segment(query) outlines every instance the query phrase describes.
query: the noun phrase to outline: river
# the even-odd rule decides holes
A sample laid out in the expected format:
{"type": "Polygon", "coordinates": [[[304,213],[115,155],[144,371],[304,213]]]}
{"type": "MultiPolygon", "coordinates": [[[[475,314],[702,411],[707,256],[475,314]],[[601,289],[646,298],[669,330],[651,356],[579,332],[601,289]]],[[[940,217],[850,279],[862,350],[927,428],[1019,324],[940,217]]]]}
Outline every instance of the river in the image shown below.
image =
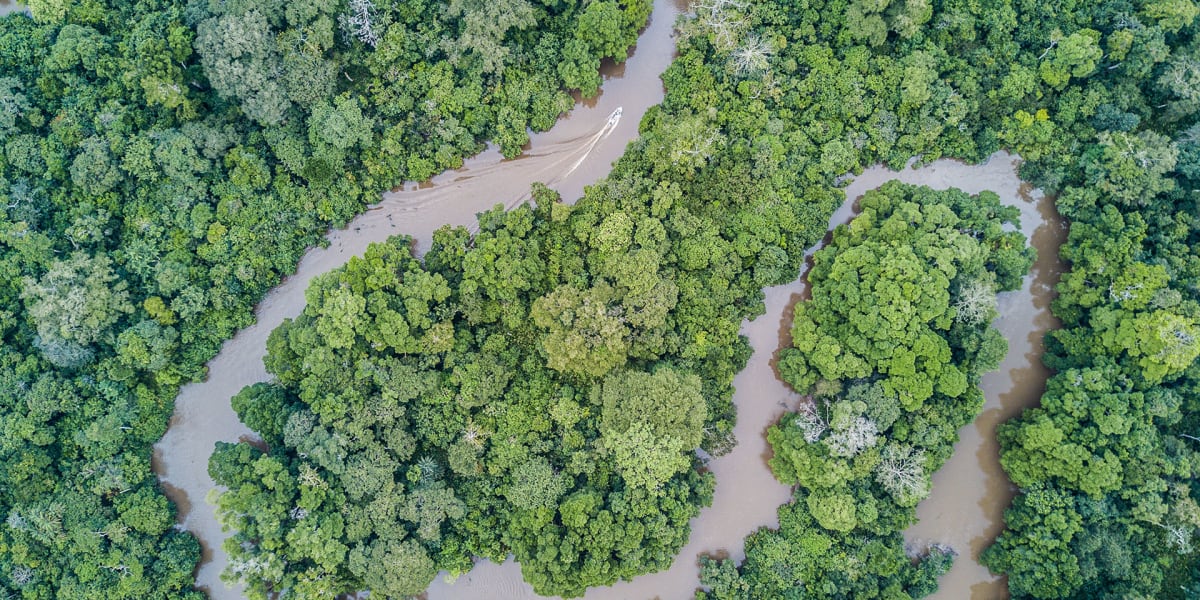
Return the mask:
{"type": "Polygon", "coordinates": [[[286,319],[298,316],[304,308],[304,292],[313,277],[344,265],[351,256],[361,255],[369,244],[402,233],[415,238],[419,253],[428,248],[434,230],[445,224],[470,226],[476,214],[498,203],[511,206],[526,198],[532,183],[542,181],[571,201],[582,195],[584,186],[602,178],[638,132],[638,125],[646,110],[662,101],[664,92],[658,76],[669,66],[674,52],[673,25],[686,0],[656,0],[651,20],[625,64],[605,66],[603,90],[598,97],[580,103],[548,132],[533,135],[524,155],[505,161],[494,147],[466,161],[462,168],[441,174],[430,181],[384,194],[382,202],[352,221],[345,229],[330,231],[326,248],[312,248],[302,258],[295,273],[267,294],[255,311],[256,323],[238,332],[207,365],[207,380],[182,387],[167,432],[156,445],[152,463],[166,495],[177,504],[179,525],[198,537],[204,552],[197,573],[197,585],[215,600],[241,598],[240,590],[227,587],[218,578],[228,561],[220,545],[229,534],[223,532],[207,496],[215,486],[206,469],[215,442],[252,439],[253,433],[240,422],[230,405],[230,398],[247,385],[269,380],[263,364],[267,336],[286,319]],[[611,117],[621,107],[621,117],[613,123],[611,117]]]}
{"type": "Polygon", "coordinates": [[[11,13],[22,12],[28,13],[29,11],[28,7],[23,4],[18,4],[10,0],[0,0],[0,17],[11,13]]]}
{"type": "MultiPolygon", "coordinates": [[[[245,386],[269,379],[262,363],[269,331],[303,311],[305,289],[314,276],[339,267],[370,244],[400,233],[414,236],[419,254],[427,249],[433,231],[445,224],[471,226],[475,213],[499,203],[510,207],[526,199],[532,182],[543,181],[569,201],[581,197],[584,187],[605,175],[636,134],[641,115],[664,96],[658,77],[669,65],[673,52],[672,26],[686,0],[657,0],[650,23],[626,64],[606,66],[601,96],[581,103],[549,132],[536,134],[523,156],[505,161],[493,147],[430,181],[393,191],[344,229],[328,233],[328,247],[308,250],[295,273],[271,291],[256,308],[256,323],[235,335],[208,364],[208,379],[181,389],[168,432],[155,447],[154,466],[166,494],[178,505],[180,526],[195,534],[205,549],[196,584],[216,600],[242,596],[218,580],[227,560],[219,545],[228,535],[222,531],[207,497],[215,485],[207,473],[207,460],[216,442],[252,439],[253,434],[235,417],[228,400],[245,386]]],[[[917,508],[923,522],[909,531],[910,540],[946,542],[963,553],[944,582],[939,598],[1002,598],[1003,585],[973,560],[997,531],[1012,492],[997,463],[994,425],[1037,400],[1046,375],[1039,365],[1041,332],[1054,325],[1047,308],[1059,269],[1056,250],[1064,232],[1049,200],[1024,191],[1015,173],[1016,159],[1000,153],[981,167],[940,160],[922,169],[895,172],[873,167],[854,179],[847,189],[849,200],[832,216],[831,226],[849,220],[856,197],[890,179],[970,191],[995,190],[1005,203],[1022,207],[1022,229],[1032,237],[1042,256],[1021,291],[1002,295],[997,324],[1010,340],[1011,352],[999,371],[983,378],[988,400],[980,420],[964,429],[954,457],[935,477],[932,496],[917,508]]],[[[796,408],[800,398],[777,379],[772,360],[790,330],[791,308],[804,290],[803,278],[790,284],[766,289],[766,314],[741,326],[754,350],[747,367],[734,379],[738,446],[709,464],[718,481],[713,504],[693,520],[691,539],[670,569],[588,592],[586,599],[691,599],[698,582],[697,554],[720,553],[741,559],[743,538],[759,527],[776,525],[776,508],[790,498],[789,489],[775,481],[765,463],[769,450],[762,433],[787,410],[796,408]]],[[[429,600],[537,598],[511,560],[499,565],[484,561],[452,583],[437,578],[428,593],[429,600]]]]}
{"type": "MultiPolygon", "coordinates": [[[[1040,255],[1019,290],[999,295],[996,325],[1009,341],[1010,351],[998,370],[983,376],[981,384],[987,400],[980,418],[962,429],[954,455],[933,478],[932,495],[918,506],[919,523],[906,532],[908,540],[918,546],[940,541],[961,553],[950,572],[942,578],[936,600],[996,600],[1008,595],[1002,578],[994,577],[978,561],[978,555],[999,533],[1014,490],[999,465],[995,425],[1038,403],[1048,372],[1040,363],[1042,334],[1058,325],[1048,310],[1062,266],[1056,254],[1067,230],[1054,208],[1053,200],[1024,184],[1017,175],[1019,158],[1000,152],[979,166],[941,159],[920,169],[891,170],[878,166],[866,170],[845,188],[847,200],[830,218],[830,229],[852,219],[857,198],[893,179],[940,189],[956,187],[972,194],[989,189],[999,195],[1003,204],[1020,208],[1020,225],[1040,255]]],[[[584,600],[690,600],[699,584],[698,555],[717,554],[743,559],[742,538],[762,526],[778,526],[776,508],[790,499],[790,489],[775,480],[766,463],[769,453],[764,431],[786,411],[797,407],[801,398],[779,379],[773,365],[778,348],[789,346],[793,306],[804,298],[806,283],[802,276],[790,284],[765,289],[766,314],[741,325],[754,350],[746,368],[734,378],[738,446],[709,464],[717,482],[713,504],[692,521],[691,538],[670,569],[605,588],[589,588],[584,600]]],[[[452,584],[440,579],[429,588],[428,600],[528,600],[540,598],[521,577],[519,566],[510,559],[501,566],[483,560],[452,584]]],[[[825,245],[828,238],[807,252],[809,256],[825,245]]]]}
{"type": "Polygon", "coordinates": [[[1055,210],[1053,199],[1023,183],[1016,174],[1019,158],[999,152],[982,165],[973,166],[942,159],[924,168],[897,173],[878,167],[867,170],[846,189],[852,198],[893,179],[940,189],[955,187],[973,194],[987,189],[998,193],[1003,204],[1020,208],[1020,226],[1039,256],[1018,290],[998,295],[999,316],[993,323],[1009,342],[1009,352],[996,371],[985,374],[980,381],[987,402],[974,422],[962,428],[952,457],[932,478],[931,496],[917,506],[918,523],[907,531],[905,537],[917,549],[936,541],[950,546],[959,553],[950,572],[940,580],[939,592],[929,600],[1000,600],[1008,596],[1004,578],[994,576],[978,562],[979,555],[1003,529],[1003,512],[1009,505],[1016,491],[999,464],[999,449],[995,434],[997,425],[1038,404],[1050,372],[1041,364],[1043,334],[1061,325],[1050,312],[1050,303],[1056,295],[1054,288],[1065,268],[1057,254],[1067,235],[1067,225],[1055,210]]]}

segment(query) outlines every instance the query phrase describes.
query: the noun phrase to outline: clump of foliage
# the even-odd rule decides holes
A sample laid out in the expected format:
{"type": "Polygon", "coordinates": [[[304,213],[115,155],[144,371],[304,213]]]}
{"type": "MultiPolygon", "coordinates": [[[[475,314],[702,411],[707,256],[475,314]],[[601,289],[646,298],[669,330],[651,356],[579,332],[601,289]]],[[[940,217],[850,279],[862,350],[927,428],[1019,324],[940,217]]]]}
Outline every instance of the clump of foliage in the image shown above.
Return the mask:
{"type": "Polygon", "coordinates": [[[995,194],[968,195],[957,190],[939,191],[892,182],[862,196],[859,217],[835,230],[830,245],[816,253],[808,279],[813,295],[796,307],[792,329],[793,346],[782,351],[779,372],[796,390],[809,394],[812,402],[771,428],[767,436],[775,454],[769,463],[779,481],[797,486],[794,501],[780,509],[780,528],[760,530],[746,540],[746,559],[741,565],[708,559],[703,564],[704,598],[720,599],[785,597],[798,593],[817,598],[922,597],[936,589],[936,578],[948,568],[954,552],[936,545],[916,563],[905,551],[901,531],[915,520],[915,505],[930,492],[930,476],[949,458],[959,428],[974,418],[984,401],[978,386],[980,374],[996,367],[1007,349],[1006,341],[990,323],[995,314],[995,292],[1015,289],[1033,261],[1022,234],[1012,229],[1018,209],[1001,206],[995,194]]]}
{"type": "MultiPolygon", "coordinates": [[[[199,598],[191,577],[201,549],[190,535],[174,528],[174,512],[150,471],[151,444],[164,433],[179,385],[203,377],[203,364],[234,331],[253,322],[252,307],[331,226],[342,225],[387,188],[458,165],[490,139],[511,156],[528,140],[528,129],[546,130],[571,103],[569,88],[595,94],[601,58],[623,60],[651,6],[643,0],[576,3],[517,0],[449,2],[354,0],[347,2],[165,0],[140,2],[30,0],[29,11],[0,18],[0,433],[0,598],[199,598]]],[[[414,562],[411,542],[379,547],[368,559],[374,564],[414,562]]]]}
{"type": "Polygon", "coordinates": [[[263,435],[269,454],[240,443],[220,446],[209,467],[215,481],[230,488],[218,501],[225,522],[239,532],[225,545],[232,562],[226,576],[245,581],[253,598],[286,588],[309,598],[366,589],[389,597],[416,594],[428,585],[438,569],[466,572],[476,555],[502,561],[511,551],[538,592],[577,595],[587,588],[668,566],[686,539],[688,521],[711,496],[712,478],[694,469],[709,406],[727,405],[727,386],[705,389],[696,373],[703,366],[734,372],[730,359],[685,361],[678,340],[666,341],[667,312],[651,323],[636,312],[637,287],[600,267],[593,275],[581,257],[599,258],[599,249],[654,255],[649,260],[666,264],[666,227],[656,218],[591,201],[569,212],[542,191],[542,206],[481,214],[481,230],[472,240],[463,229],[441,229],[423,263],[410,256],[407,237],[371,246],[365,256],[313,281],[304,313],[271,334],[267,364],[277,381],[248,388],[234,400],[242,419],[263,435]],[[555,361],[560,340],[545,331],[548,322],[569,324],[596,313],[615,325],[569,343],[637,346],[639,357],[580,371],[555,361]],[[591,304],[562,303],[557,298],[587,281],[606,291],[591,304]],[[587,224],[606,213],[610,222],[638,223],[636,228],[602,227],[589,236],[587,224]],[[530,311],[544,310],[550,318],[529,320],[530,311]]]}
{"type": "Polygon", "coordinates": [[[1015,149],[1032,158],[1023,173],[1058,192],[1058,209],[1072,224],[1061,253],[1072,269],[1062,277],[1052,309],[1063,327],[1047,335],[1044,362],[1055,371],[1038,406],[999,428],[1002,465],[1022,492],[1005,515],[1006,529],[982,559],[990,568],[1006,574],[1014,598],[1188,598],[1196,596],[1194,537],[1200,532],[1200,447],[1195,438],[1200,428],[1200,365],[1200,260],[1198,254],[1196,120],[1200,106],[1193,102],[1198,10],[1193,1],[1084,4],[1050,14],[1033,5],[1018,31],[1026,42],[1010,69],[1031,70],[1042,52],[1079,62],[1067,84],[1028,87],[1003,130],[1015,149]]]}

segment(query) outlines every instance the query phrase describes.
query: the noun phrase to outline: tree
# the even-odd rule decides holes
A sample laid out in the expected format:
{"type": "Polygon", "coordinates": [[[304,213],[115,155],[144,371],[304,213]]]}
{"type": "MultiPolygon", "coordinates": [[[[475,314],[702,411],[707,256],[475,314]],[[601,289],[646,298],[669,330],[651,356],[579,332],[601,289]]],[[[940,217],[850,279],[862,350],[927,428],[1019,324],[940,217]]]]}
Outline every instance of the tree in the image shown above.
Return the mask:
{"type": "Polygon", "coordinates": [[[1095,70],[1100,59],[1103,55],[1103,51],[1099,44],[1101,33],[1091,29],[1082,29],[1065,36],[1058,31],[1051,35],[1051,48],[1044,53],[1044,59],[1039,65],[1039,72],[1044,82],[1056,89],[1064,89],[1072,77],[1081,78],[1088,76],[1095,70]]]}
{"type": "Polygon", "coordinates": [[[624,15],[616,2],[606,1],[588,3],[580,18],[575,32],[576,38],[588,45],[592,55],[601,58],[611,58],[623,63],[630,43],[624,21],[624,15]]]}
{"type": "Polygon", "coordinates": [[[1174,168],[1178,157],[1178,150],[1168,138],[1152,131],[1144,131],[1136,134],[1121,132],[1102,132],[1098,137],[1098,144],[1082,157],[1083,166],[1088,182],[1118,202],[1127,206],[1138,206],[1150,202],[1155,195],[1175,189],[1175,182],[1167,176],[1174,168]]]}
{"type": "Polygon", "coordinates": [[[628,329],[619,313],[610,306],[614,291],[606,286],[596,286],[585,291],[565,284],[533,303],[530,315],[537,326],[547,331],[542,344],[550,368],[563,372],[583,374],[598,377],[625,363],[628,350],[627,338],[628,329]]]}
{"type": "Polygon", "coordinates": [[[360,546],[351,551],[348,562],[349,568],[372,592],[386,597],[415,595],[423,591],[433,580],[438,572],[434,562],[420,545],[413,541],[377,540],[366,546],[360,546]]]}
{"type": "Polygon", "coordinates": [[[746,9],[748,5],[744,0],[702,0],[694,5],[693,9],[696,13],[699,26],[710,35],[718,48],[724,50],[730,50],[735,47],[743,32],[749,26],[749,20],[742,11],[746,9]]]}
{"type": "Polygon", "coordinates": [[[1073,500],[1070,495],[1051,487],[1031,488],[1017,497],[1012,508],[1007,511],[1005,517],[1010,529],[1002,534],[995,544],[983,552],[981,561],[991,569],[1008,574],[1010,590],[1014,593],[1039,598],[1068,598],[1082,583],[1076,558],[1068,549],[1070,542],[1082,529],[1082,517],[1072,508],[1073,500]],[[1014,528],[1022,533],[1013,533],[1014,528]]]}
{"type": "Polygon", "coordinates": [[[976,325],[989,321],[996,316],[996,293],[988,282],[978,280],[974,280],[963,285],[956,296],[954,306],[956,320],[960,321],[969,325],[976,325]]]}
{"type": "Polygon", "coordinates": [[[375,24],[377,20],[377,10],[372,0],[350,0],[347,6],[347,12],[340,16],[343,27],[347,29],[354,38],[373,49],[377,47],[380,40],[378,28],[375,24]]]}
{"type": "Polygon", "coordinates": [[[917,502],[928,496],[930,489],[930,481],[925,471],[925,458],[924,453],[909,446],[890,444],[883,448],[881,459],[875,470],[876,481],[888,491],[900,506],[915,506],[917,502]]]}
{"type": "Polygon", "coordinates": [[[858,523],[856,516],[856,502],[854,497],[848,494],[835,491],[817,490],[808,496],[806,501],[807,506],[813,517],[820,526],[827,529],[843,533],[847,533],[854,529],[858,523]]]}
{"type": "Polygon", "coordinates": [[[770,43],[756,36],[748,36],[746,40],[733,52],[732,57],[735,72],[740,76],[748,76],[757,75],[769,69],[769,61],[774,52],[770,43]]]}
{"type": "Polygon", "coordinates": [[[82,144],[81,151],[72,162],[70,170],[72,183],[89,195],[96,196],[109,191],[120,181],[120,173],[110,152],[106,141],[100,138],[91,138],[82,144]]]}
{"type": "Polygon", "coordinates": [[[71,348],[86,348],[97,342],[103,341],[122,315],[133,311],[126,284],[118,280],[110,259],[105,255],[90,256],[82,252],[75,252],[68,259],[54,262],[40,279],[25,278],[21,296],[26,304],[27,312],[46,348],[60,350],[46,355],[47,360],[62,367],[79,366],[69,357],[71,348]]]}
{"type": "Polygon", "coordinates": [[[25,115],[32,107],[28,99],[22,92],[22,85],[18,79],[4,76],[0,81],[0,141],[8,140],[9,136],[18,131],[17,127],[18,119],[25,115]]]}
{"type": "Polygon", "coordinates": [[[446,11],[449,17],[460,19],[461,32],[457,40],[446,40],[445,46],[455,62],[460,64],[470,57],[477,61],[484,74],[500,75],[510,51],[503,43],[510,30],[523,30],[536,23],[534,9],[527,0],[502,0],[494,1],[472,0],[451,0],[446,11]]]}
{"type": "Polygon", "coordinates": [[[1200,7],[1190,0],[1157,0],[1145,4],[1142,9],[1143,14],[1156,21],[1164,29],[1173,33],[1193,23],[1200,12],[1200,7]]]}
{"type": "Polygon", "coordinates": [[[701,444],[703,423],[707,420],[706,402],[700,392],[700,380],[693,374],[682,375],[670,367],[661,367],[652,374],[631,371],[615,372],[605,378],[601,387],[601,438],[606,448],[615,453],[618,470],[630,485],[655,489],[673,475],[685,469],[691,464],[690,453],[701,444]]]}
{"type": "Polygon", "coordinates": [[[41,23],[52,24],[59,24],[64,20],[70,7],[70,3],[65,0],[31,0],[27,4],[34,19],[41,23]]]}
{"type": "Polygon", "coordinates": [[[558,474],[547,460],[541,457],[530,459],[512,470],[512,482],[505,494],[509,501],[521,509],[532,509],[556,506],[559,498],[569,487],[567,480],[558,474]]]}
{"type": "Polygon", "coordinates": [[[342,150],[347,150],[360,145],[365,147],[371,141],[373,124],[370,118],[364,116],[356,99],[344,95],[336,98],[332,104],[324,103],[314,106],[308,122],[310,142],[316,147],[327,145],[342,150]]]}
{"type": "Polygon", "coordinates": [[[224,97],[237,102],[247,117],[265,126],[278,125],[291,107],[291,102],[279,80],[271,74],[282,67],[282,58],[274,44],[274,36],[265,14],[258,10],[250,10],[240,14],[224,14],[210,17],[197,26],[196,47],[208,78],[216,91],[224,97]]]}

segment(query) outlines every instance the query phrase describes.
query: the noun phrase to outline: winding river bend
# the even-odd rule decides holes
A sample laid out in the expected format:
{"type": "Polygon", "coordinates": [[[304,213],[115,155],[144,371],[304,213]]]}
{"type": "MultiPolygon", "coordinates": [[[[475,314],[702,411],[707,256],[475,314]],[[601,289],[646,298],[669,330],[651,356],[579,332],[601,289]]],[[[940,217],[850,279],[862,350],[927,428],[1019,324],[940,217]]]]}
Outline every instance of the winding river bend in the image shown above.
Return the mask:
{"type": "Polygon", "coordinates": [[[959,553],[951,570],[940,581],[939,592],[929,600],[999,600],[1008,597],[1005,581],[977,562],[980,554],[1003,529],[1003,513],[1012,501],[1016,490],[1000,466],[996,427],[1030,407],[1037,406],[1051,372],[1041,363],[1044,333],[1061,325],[1050,311],[1050,303],[1056,296],[1055,287],[1066,268],[1057,254],[1068,233],[1068,225],[1056,212],[1053,199],[1019,180],[1016,171],[1020,159],[1000,152],[982,166],[971,166],[952,161],[939,161],[923,169],[890,175],[873,168],[853,183],[876,187],[891,177],[936,188],[957,187],[972,194],[986,189],[998,193],[1004,204],[1021,208],[1020,228],[1039,255],[1019,290],[998,295],[999,317],[993,322],[1008,341],[1009,352],[997,370],[984,375],[980,382],[986,401],[979,417],[959,431],[960,438],[949,461],[932,477],[932,495],[916,507],[919,522],[906,532],[906,540],[918,549],[934,541],[947,544],[959,553]]]}
{"type": "MultiPolygon", "coordinates": [[[[999,152],[979,166],[951,160],[940,160],[922,168],[894,171],[878,166],[867,169],[845,188],[847,200],[830,218],[830,228],[849,221],[856,212],[855,202],[865,193],[893,180],[940,189],[955,187],[970,193],[995,191],[1003,204],[1020,208],[1020,227],[1040,255],[1019,290],[999,295],[996,325],[1009,341],[1010,351],[998,370],[983,376],[982,387],[987,399],[981,416],[961,430],[954,455],[933,478],[932,495],[918,506],[918,523],[905,533],[910,543],[919,548],[935,541],[949,545],[960,553],[952,569],[943,579],[934,600],[998,600],[1008,594],[1003,579],[991,575],[978,561],[979,554],[1001,530],[1003,513],[1015,492],[999,465],[995,426],[1038,402],[1049,373],[1040,363],[1043,333],[1058,326],[1048,309],[1062,267],[1057,253],[1067,229],[1054,208],[1053,200],[1023,183],[1016,174],[1020,158],[999,152]]],[[[740,560],[744,555],[741,539],[761,526],[778,526],[776,508],[790,499],[790,489],[776,481],[765,463],[770,454],[765,430],[787,410],[796,408],[801,398],[779,379],[773,365],[777,350],[790,344],[791,308],[804,297],[806,286],[803,274],[795,282],[765,290],[766,313],[753,321],[742,322],[741,333],[748,338],[754,351],[745,369],[734,379],[738,445],[729,453],[708,464],[717,481],[713,504],[692,521],[691,538],[670,569],[604,588],[589,588],[584,600],[691,600],[699,583],[698,554],[721,554],[740,560]]],[[[436,579],[429,591],[428,600],[530,600],[540,598],[521,577],[519,565],[511,560],[499,565],[484,561],[453,583],[436,579]]],[[[824,246],[823,240],[809,254],[824,246]]]]}
{"type": "MultiPolygon", "coordinates": [[[[254,437],[233,413],[228,400],[244,386],[269,379],[262,363],[269,331],[303,311],[304,291],[314,276],[335,269],[373,243],[401,233],[415,237],[419,253],[428,247],[433,231],[445,224],[471,226],[475,213],[499,203],[509,207],[526,200],[531,183],[542,180],[570,201],[582,195],[584,186],[604,176],[635,135],[643,113],[664,97],[658,77],[669,65],[673,52],[672,26],[687,0],[656,0],[651,21],[626,64],[607,66],[601,96],[580,104],[546,133],[535,135],[524,156],[505,161],[493,147],[429,182],[409,185],[384,195],[382,202],[351,222],[346,229],[329,232],[328,247],[308,250],[293,275],[272,290],[256,308],[257,323],[239,332],[208,365],[208,380],[182,388],[167,435],[155,446],[154,468],[168,496],[178,505],[180,526],[196,534],[205,550],[196,583],[214,599],[241,598],[241,591],[226,587],[218,578],[227,561],[220,544],[226,537],[207,498],[214,485],[206,470],[214,443],[254,437]]],[[[998,324],[1010,341],[1010,354],[1000,370],[983,378],[987,402],[983,416],[964,429],[954,457],[934,478],[933,495],[917,508],[922,521],[907,533],[912,543],[947,542],[961,552],[953,571],[945,578],[938,598],[1003,598],[1004,585],[975,562],[979,551],[996,535],[1012,492],[998,465],[993,427],[1025,406],[1037,403],[1046,375],[1040,365],[1041,333],[1055,325],[1047,310],[1059,270],[1056,250],[1065,232],[1049,200],[1024,188],[1016,175],[1017,158],[999,153],[982,166],[940,160],[922,169],[897,172],[875,167],[856,177],[847,189],[847,202],[831,217],[831,226],[850,220],[855,198],[891,179],[972,192],[990,189],[1022,210],[1022,226],[1042,255],[1021,291],[1001,296],[998,324]]],[[[766,289],[766,314],[741,326],[754,350],[747,367],[734,379],[738,445],[732,452],[709,463],[718,481],[713,504],[693,520],[690,541],[669,570],[587,592],[586,599],[691,599],[698,582],[697,554],[710,553],[742,558],[742,538],[759,527],[777,525],[775,509],[790,498],[789,489],[775,481],[765,463],[769,450],[762,433],[786,410],[795,408],[800,398],[777,379],[772,360],[790,330],[791,308],[805,289],[802,277],[792,284],[766,289]]],[[[453,583],[437,579],[428,591],[428,600],[537,599],[511,559],[502,565],[484,561],[453,583]]]]}
{"type": "Polygon", "coordinates": [[[621,65],[607,65],[601,95],[579,104],[548,132],[534,135],[523,156],[505,161],[494,147],[465,162],[462,168],[441,174],[429,182],[409,185],[384,195],[382,202],[351,222],[346,228],[328,233],[328,247],[310,249],[302,258],[295,273],[269,292],[256,309],[256,323],[238,332],[208,364],[208,379],[182,388],[166,435],[156,444],[153,465],[167,496],[178,505],[179,525],[197,536],[204,550],[196,584],[215,600],[242,598],[241,591],[228,587],[218,579],[228,560],[220,545],[226,537],[207,497],[215,486],[206,469],[215,442],[253,438],[253,433],[240,422],[230,405],[230,398],[245,386],[269,379],[263,364],[268,334],[286,319],[298,316],[304,308],[304,291],[313,277],[342,266],[352,256],[361,255],[369,244],[402,233],[414,237],[419,252],[427,249],[434,231],[444,224],[471,226],[477,213],[500,203],[511,206],[527,198],[532,183],[542,181],[572,201],[582,195],[584,186],[604,176],[638,132],[638,124],[647,109],[663,100],[663,88],[658,76],[669,66],[674,52],[673,25],[686,0],[656,0],[651,20],[630,57],[621,65]],[[619,107],[620,118],[611,119],[619,107]]]}

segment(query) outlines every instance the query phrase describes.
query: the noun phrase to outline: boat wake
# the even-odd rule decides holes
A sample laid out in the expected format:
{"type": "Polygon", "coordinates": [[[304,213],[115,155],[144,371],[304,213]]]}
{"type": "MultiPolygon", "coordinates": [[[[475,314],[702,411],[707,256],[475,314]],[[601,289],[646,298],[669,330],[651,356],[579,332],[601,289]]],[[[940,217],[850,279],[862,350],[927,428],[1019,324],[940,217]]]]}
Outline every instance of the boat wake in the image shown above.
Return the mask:
{"type": "Polygon", "coordinates": [[[624,109],[618,106],[608,117],[600,129],[590,135],[577,137],[534,149],[514,159],[503,159],[496,156],[479,165],[468,165],[457,172],[454,178],[444,183],[434,180],[415,189],[397,190],[385,195],[384,201],[372,210],[395,214],[420,212],[466,194],[495,194],[493,189],[473,189],[478,181],[486,181],[495,176],[494,172],[503,170],[527,181],[516,196],[495,198],[509,210],[531,199],[528,187],[538,181],[552,187],[568,178],[587,162],[593,151],[618,128],[624,109]]]}

